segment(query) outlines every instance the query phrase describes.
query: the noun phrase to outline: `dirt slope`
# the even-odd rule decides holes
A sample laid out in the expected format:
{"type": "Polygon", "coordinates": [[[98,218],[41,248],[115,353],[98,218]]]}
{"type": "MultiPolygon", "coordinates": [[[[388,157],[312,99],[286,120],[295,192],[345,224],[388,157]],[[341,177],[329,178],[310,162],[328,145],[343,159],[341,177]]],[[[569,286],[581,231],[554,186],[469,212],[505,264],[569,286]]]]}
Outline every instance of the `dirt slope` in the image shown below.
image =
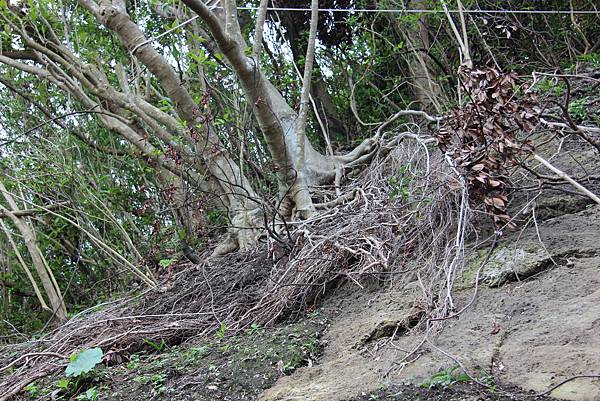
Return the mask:
{"type": "MultiPolygon", "coordinates": [[[[263,401],[305,400],[320,401],[350,398],[392,383],[421,383],[437,372],[457,364],[444,353],[459,360],[474,377],[492,374],[496,381],[540,392],[565,379],[575,375],[600,374],[600,244],[600,206],[542,221],[520,234],[518,238],[507,238],[496,249],[483,275],[489,278],[501,275],[504,285],[498,288],[481,287],[476,302],[458,319],[448,322],[442,334],[430,339],[432,345],[425,344],[422,350],[409,357],[415,362],[404,365],[400,363],[406,354],[423,340],[422,332],[415,330],[389,341],[393,332],[382,330],[410,315],[412,304],[418,292],[415,287],[389,293],[374,292],[369,294],[357,291],[353,297],[348,288],[326,302],[325,309],[337,314],[326,336],[328,344],[319,365],[300,369],[290,376],[284,377],[259,397],[263,401]]],[[[576,379],[551,392],[553,396],[563,400],[600,400],[600,380],[576,379]]],[[[459,304],[469,299],[474,289],[466,284],[456,297],[459,304]]],[[[465,277],[473,277],[473,271],[466,271],[465,277]]],[[[499,284],[498,280],[488,279],[488,283],[499,284]]]]}
{"type": "MultiPolygon", "coordinates": [[[[565,379],[580,375],[600,375],[600,206],[593,205],[588,198],[572,194],[566,196],[553,187],[534,200],[535,192],[524,191],[515,195],[512,213],[530,221],[525,230],[505,234],[480,274],[481,282],[475,301],[459,318],[446,321],[442,332],[425,338],[422,324],[412,328],[418,321],[414,305],[422,295],[417,281],[398,289],[393,281],[384,287],[360,288],[349,283],[329,292],[321,305],[298,321],[281,323],[278,327],[253,326],[245,332],[190,338],[159,351],[149,346],[130,355],[125,353],[123,362],[97,369],[77,391],[66,392],[57,387],[63,377],[62,371],[32,383],[17,399],[70,399],[94,387],[102,400],[260,401],[421,400],[543,401],[550,398],[534,398],[524,391],[542,392],[565,379]],[[460,364],[466,368],[470,376],[490,386],[493,391],[477,386],[455,367],[460,364]]],[[[563,147],[570,153],[552,161],[574,177],[583,177],[582,164],[588,172],[600,169],[596,153],[581,150],[579,145],[566,141],[563,147]]],[[[558,399],[586,401],[600,400],[600,378],[580,378],[560,386],[550,394],[558,399]]],[[[489,251],[483,249],[471,255],[470,262],[457,281],[454,299],[459,308],[468,303],[474,293],[474,274],[489,251]]],[[[167,313],[171,308],[170,300],[180,305],[182,297],[174,286],[165,293],[159,292],[146,300],[159,309],[145,313],[167,313]]],[[[190,272],[188,276],[195,286],[187,295],[198,293],[201,272],[190,272]]],[[[600,180],[596,177],[584,183],[596,193],[600,193],[600,180]]],[[[261,262],[259,268],[267,272],[269,267],[261,262]]],[[[486,237],[486,230],[481,230],[479,240],[486,237]]],[[[192,297],[200,305],[203,298],[192,297]]]]}

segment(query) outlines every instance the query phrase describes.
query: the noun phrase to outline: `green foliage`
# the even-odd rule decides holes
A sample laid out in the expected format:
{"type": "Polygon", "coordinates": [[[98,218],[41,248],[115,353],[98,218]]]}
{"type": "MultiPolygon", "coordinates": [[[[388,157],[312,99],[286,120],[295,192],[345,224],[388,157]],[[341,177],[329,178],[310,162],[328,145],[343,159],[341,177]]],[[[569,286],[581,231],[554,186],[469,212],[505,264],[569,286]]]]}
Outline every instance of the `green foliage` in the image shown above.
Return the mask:
{"type": "Polygon", "coordinates": [[[484,371],[483,370],[478,378],[477,378],[479,382],[481,382],[487,385],[490,392],[492,393],[496,393],[497,391],[497,385],[493,377],[490,373],[484,371]]]}
{"type": "Polygon", "coordinates": [[[557,97],[561,96],[564,92],[565,88],[565,85],[563,81],[556,82],[555,80],[548,77],[542,77],[536,84],[535,89],[539,90],[543,94],[552,94],[557,97]]]}
{"type": "Polygon", "coordinates": [[[72,356],[70,362],[67,366],[64,374],[68,377],[79,377],[89,372],[94,369],[96,365],[100,363],[103,356],[103,351],[99,348],[91,348],[93,349],[88,349],[81,352],[72,356]]]}
{"type": "Polygon", "coordinates": [[[212,210],[208,211],[207,216],[210,224],[217,227],[223,227],[227,226],[228,222],[227,215],[225,211],[217,209],[212,210]]]}
{"type": "Polygon", "coordinates": [[[156,352],[161,352],[163,351],[168,347],[163,339],[158,343],[148,339],[143,339],[144,342],[153,348],[156,352]]]}
{"type": "Polygon", "coordinates": [[[31,383],[24,388],[32,398],[37,398],[37,397],[39,394],[39,388],[35,383],[31,383]]]}
{"type": "Polygon", "coordinates": [[[138,354],[135,354],[131,355],[130,359],[126,366],[128,368],[126,369],[133,370],[135,369],[139,366],[140,362],[140,355],[138,354]]]}
{"type": "Polygon", "coordinates": [[[600,68],[600,53],[588,53],[581,55],[577,56],[577,60],[587,63],[589,63],[590,66],[594,68],[600,68]]]}
{"type": "Polygon", "coordinates": [[[198,347],[192,347],[188,349],[185,353],[185,358],[193,363],[197,363],[202,360],[206,356],[210,349],[210,347],[208,346],[202,346],[198,347]]]}
{"type": "Polygon", "coordinates": [[[135,382],[145,386],[151,386],[151,393],[153,396],[158,395],[164,393],[166,389],[164,385],[168,377],[163,373],[157,373],[155,374],[151,374],[136,376],[133,380],[135,382]]]}
{"type": "Polygon", "coordinates": [[[56,387],[60,389],[66,390],[69,389],[69,388],[71,384],[71,379],[69,378],[62,378],[56,383],[56,387]]]}
{"type": "Polygon", "coordinates": [[[404,166],[399,169],[397,173],[389,178],[388,182],[391,187],[391,190],[388,196],[392,199],[399,197],[406,202],[409,199],[410,195],[409,185],[411,180],[407,175],[408,170],[408,166],[404,166]]]}
{"type": "MultiPolygon", "coordinates": [[[[66,114],[90,108],[46,79],[40,79],[6,64],[0,64],[0,77],[30,97],[26,99],[1,85],[0,95],[1,179],[12,193],[23,193],[23,206],[65,204],[52,211],[80,223],[80,228],[50,213],[31,219],[43,255],[57,281],[71,314],[128,291],[133,275],[122,272],[122,264],[107,257],[107,251],[85,233],[92,234],[125,259],[163,268],[172,267],[184,238],[194,247],[194,238],[213,243],[207,236],[220,234],[230,223],[226,209],[209,201],[191,184],[189,199],[199,213],[200,224],[181,237],[181,228],[173,217],[173,203],[156,173],[156,162],[141,154],[139,148],[105,127],[96,113],[66,114]],[[123,235],[128,234],[142,258],[127,243],[123,235]],[[82,138],[73,134],[79,129],[82,138]]],[[[316,96],[316,107],[337,115],[323,121],[335,150],[345,151],[361,140],[371,136],[376,126],[400,109],[415,108],[414,67],[422,55],[431,75],[451,100],[456,87],[455,73],[460,62],[455,41],[443,14],[355,14],[338,25],[348,24],[353,38],[338,44],[317,46],[313,84],[323,96],[316,96]],[[431,44],[418,44],[417,28],[426,17],[431,44]],[[363,121],[359,123],[349,104],[356,102],[356,112],[363,121]]],[[[238,141],[242,139],[253,168],[244,168],[244,173],[260,170],[260,178],[251,178],[255,189],[265,199],[276,198],[277,178],[270,164],[266,143],[257,126],[252,101],[244,98],[244,91],[229,67],[224,66],[223,55],[213,51],[204,39],[186,25],[161,35],[183,21],[179,18],[164,18],[169,6],[180,6],[177,1],[128,2],[128,12],[148,38],[157,38],[151,45],[168,59],[181,79],[181,85],[201,108],[202,117],[210,118],[227,151],[239,155],[238,141]]],[[[200,156],[186,140],[187,123],[177,115],[175,104],[154,76],[148,75],[127,49],[78,2],[28,1],[26,14],[7,12],[7,0],[0,0],[4,29],[0,29],[0,41],[3,51],[20,51],[27,48],[12,25],[21,26],[36,40],[37,33],[45,44],[49,37],[73,51],[73,69],[82,66],[97,67],[115,89],[121,91],[115,65],[123,65],[132,90],[140,90],[149,105],[174,117],[181,132],[174,133],[173,144],[187,146],[194,161],[200,156]]],[[[542,66],[546,71],[582,65],[600,66],[600,53],[583,54],[579,32],[575,32],[568,16],[506,15],[502,24],[491,23],[486,15],[473,15],[467,29],[476,64],[487,64],[490,51],[502,69],[526,74],[542,66]],[[536,26],[536,30],[512,29],[519,24],[536,26]]],[[[301,71],[307,32],[302,25],[298,31],[297,43],[287,43],[273,30],[266,35],[267,49],[261,56],[261,69],[292,107],[296,109],[301,87],[289,49],[296,44],[295,61],[301,71]]],[[[8,321],[21,331],[32,335],[45,327],[49,314],[41,309],[34,297],[19,295],[31,292],[31,284],[22,270],[14,269],[1,275],[0,279],[15,285],[4,289],[6,299],[14,299],[5,312],[8,321]]],[[[168,144],[145,122],[117,102],[110,107],[134,128],[149,134],[143,142],[156,146],[151,156],[170,157],[168,144]]],[[[389,198],[410,199],[410,177],[402,169],[389,178],[389,198]]],[[[596,16],[578,16],[578,27],[591,44],[599,41],[596,16]]],[[[308,122],[308,137],[321,152],[326,146],[318,121],[313,114],[308,122]]],[[[564,83],[544,77],[537,85],[541,93],[564,95],[564,83]]],[[[574,119],[580,121],[593,117],[581,98],[568,107],[574,119]]],[[[243,34],[250,39],[254,25],[247,20],[254,13],[243,13],[243,34]]],[[[83,84],[85,95],[100,106],[103,99],[83,84]]],[[[15,252],[2,248],[10,266],[18,266],[15,252]]],[[[514,8],[544,7],[524,0],[514,0],[514,8]]],[[[555,0],[550,8],[569,9],[567,0],[555,0]]],[[[441,11],[441,2],[427,1],[425,7],[441,11]]],[[[11,326],[0,323],[0,335],[13,333],[11,326]]],[[[184,170],[196,168],[193,162],[177,160],[184,170]]],[[[28,254],[23,241],[18,239],[18,251],[28,254]]],[[[441,100],[439,113],[448,108],[450,101],[441,100]]],[[[478,7],[477,1],[464,1],[465,7],[478,7]]],[[[35,60],[26,60],[27,66],[43,66],[35,60]]],[[[490,6],[502,6],[501,2],[491,2],[490,6]]]]}
{"type": "Polygon", "coordinates": [[[173,264],[177,262],[177,259],[171,258],[169,259],[163,259],[159,261],[159,265],[164,268],[168,268],[172,266],[173,264]]]}
{"type": "Polygon", "coordinates": [[[300,367],[305,365],[307,360],[313,355],[318,354],[322,345],[319,340],[313,337],[307,337],[299,346],[295,344],[288,346],[289,357],[284,361],[282,369],[285,374],[290,374],[300,367]]]}
{"type": "Polygon", "coordinates": [[[573,101],[569,104],[568,111],[572,118],[579,122],[580,122],[588,118],[588,106],[589,98],[585,97],[580,99],[573,101]]]}
{"type": "Polygon", "coordinates": [[[451,368],[446,370],[441,371],[433,375],[427,380],[420,384],[421,387],[430,389],[438,386],[447,387],[457,383],[469,382],[472,379],[464,372],[456,374],[458,373],[456,371],[460,368],[457,364],[451,368]]]}
{"type": "Polygon", "coordinates": [[[253,334],[258,333],[262,330],[260,326],[261,325],[255,324],[257,323],[252,323],[250,328],[247,331],[248,334],[251,335],[255,335],[253,334]]]}
{"type": "Polygon", "coordinates": [[[81,394],[76,397],[76,400],[81,400],[96,401],[99,399],[98,392],[96,388],[97,387],[93,387],[88,389],[85,393],[81,394]]]}
{"type": "Polygon", "coordinates": [[[217,339],[222,340],[225,338],[225,334],[227,330],[227,327],[223,321],[222,323],[221,321],[220,326],[215,335],[217,339]]]}

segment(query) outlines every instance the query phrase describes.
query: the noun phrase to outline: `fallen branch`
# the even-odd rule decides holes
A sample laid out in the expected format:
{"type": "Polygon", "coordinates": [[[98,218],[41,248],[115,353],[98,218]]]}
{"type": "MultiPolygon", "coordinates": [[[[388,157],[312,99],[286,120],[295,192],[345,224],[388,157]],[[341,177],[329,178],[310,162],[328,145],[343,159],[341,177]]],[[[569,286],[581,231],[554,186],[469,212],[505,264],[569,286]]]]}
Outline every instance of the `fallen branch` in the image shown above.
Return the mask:
{"type": "MultiPolygon", "coordinates": [[[[571,129],[574,128],[565,123],[555,122],[553,122],[540,118],[540,122],[546,126],[552,128],[562,128],[571,129]]],[[[579,129],[579,130],[592,133],[596,133],[600,134],[600,128],[594,127],[583,126],[579,125],[575,125],[575,128],[579,129]]]]}
{"type": "Polygon", "coordinates": [[[587,196],[591,199],[598,204],[600,204],[600,198],[582,185],[569,176],[561,170],[554,166],[546,160],[537,154],[534,154],[534,158],[541,163],[546,167],[555,173],[561,178],[570,183],[582,193],[587,196]]]}

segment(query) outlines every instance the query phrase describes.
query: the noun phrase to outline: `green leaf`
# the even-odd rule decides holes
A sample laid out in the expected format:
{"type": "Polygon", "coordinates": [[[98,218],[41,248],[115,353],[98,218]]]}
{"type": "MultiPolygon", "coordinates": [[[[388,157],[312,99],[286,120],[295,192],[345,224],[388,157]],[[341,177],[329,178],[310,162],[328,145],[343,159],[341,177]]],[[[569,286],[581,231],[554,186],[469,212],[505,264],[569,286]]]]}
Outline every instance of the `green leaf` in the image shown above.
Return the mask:
{"type": "Polygon", "coordinates": [[[216,336],[218,339],[222,339],[225,337],[225,333],[227,329],[226,325],[222,322],[221,321],[220,327],[216,334],[216,336]]]}
{"type": "Polygon", "coordinates": [[[63,389],[68,389],[68,388],[70,384],[70,379],[66,378],[63,378],[59,380],[57,384],[57,387],[63,389]]]}
{"type": "Polygon", "coordinates": [[[103,356],[103,351],[99,348],[93,348],[91,349],[85,350],[78,354],[76,356],[67,366],[64,374],[68,377],[78,377],[92,370],[101,360],[103,356]]]}
{"type": "Polygon", "coordinates": [[[159,261],[159,265],[164,268],[167,268],[171,266],[176,260],[172,259],[163,259],[159,261]]]}
{"type": "Polygon", "coordinates": [[[81,394],[76,397],[77,400],[84,400],[94,401],[98,400],[98,393],[96,387],[93,387],[89,389],[83,394],[81,394]]]}

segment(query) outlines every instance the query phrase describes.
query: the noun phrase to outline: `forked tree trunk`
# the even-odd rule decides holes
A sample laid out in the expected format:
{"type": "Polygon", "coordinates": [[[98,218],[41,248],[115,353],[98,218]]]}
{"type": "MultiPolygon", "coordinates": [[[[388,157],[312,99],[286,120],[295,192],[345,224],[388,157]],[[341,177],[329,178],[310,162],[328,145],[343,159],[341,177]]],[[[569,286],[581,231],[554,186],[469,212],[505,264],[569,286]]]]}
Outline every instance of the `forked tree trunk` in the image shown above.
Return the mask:
{"type": "MultiPolygon", "coordinates": [[[[257,120],[266,140],[279,181],[279,190],[282,201],[280,213],[285,217],[293,216],[303,218],[308,217],[314,209],[309,187],[332,181],[346,165],[355,161],[373,148],[375,141],[367,140],[347,156],[324,156],[315,150],[306,136],[296,113],[261,71],[255,60],[245,54],[246,44],[241,34],[237,18],[236,5],[233,1],[225,1],[225,18],[221,19],[200,0],[184,0],[205,22],[213,36],[214,41],[239,79],[249,104],[253,104],[257,120]]],[[[243,249],[255,244],[259,234],[256,229],[263,225],[264,219],[258,198],[250,183],[233,159],[229,157],[214,128],[209,122],[201,121],[198,107],[181,83],[178,75],[163,56],[158,53],[147,40],[139,26],[130,19],[122,0],[103,1],[98,4],[92,0],[79,0],[103,24],[118,35],[124,47],[153,73],[175,105],[178,116],[187,123],[189,131],[186,138],[206,171],[218,182],[223,195],[227,200],[232,226],[227,240],[214,252],[218,255],[239,248],[243,249]],[[198,141],[191,137],[190,132],[198,133],[198,141]]]]}
{"type": "MultiPolygon", "coordinates": [[[[346,156],[325,156],[316,151],[305,135],[297,135],[304,130],[298,127],[298,116],[264,74],[253,59],[245,55],[246,43],[242,37],[237,22],[236,3],[231,0],[226,0],[224,9],[225,17],[221,18],[211,11],[202,0],[183,0],[206,24],[216,43],[240,81],[248,103],[254,105],[255,115],[269,148],[280,183],[280,195],[291,202],[294,209],[299,217],[305,216],[312,208],[312,201],[303,188],[310,190],[311,186],[332,182],[339,171],[373,149],[375,140],[367,140],[346,156]]],[[[291,210],[284,210],[284,214],[290,214],[291,210]]]]}
{"type": "Polygon", "coordinates": [[[216,250],[217,255],[239,248],[243,250],[256,243],[255,235],[251,233],[262,223],[260,201],[250,182],[242,173],[236,162],[229,156],[225,147],[221,142],[214,126],[209,122],[202,120],[201,111],[181,82],[179,76],[163,56],[158,53],[147,40],[138,25],[131,20],[121,0],[105,1],[98,5],[90,0],[81,0],[82,4],[95,15],[100,22],[117,34],[123,46],[133,54],[158,80],[175,105],[177,114],[188,124],[187,141],[194,149],[195,154],[204,168],[220,186],[220,194],[225,198],[233,228],[227,245],[216,250]]]}

